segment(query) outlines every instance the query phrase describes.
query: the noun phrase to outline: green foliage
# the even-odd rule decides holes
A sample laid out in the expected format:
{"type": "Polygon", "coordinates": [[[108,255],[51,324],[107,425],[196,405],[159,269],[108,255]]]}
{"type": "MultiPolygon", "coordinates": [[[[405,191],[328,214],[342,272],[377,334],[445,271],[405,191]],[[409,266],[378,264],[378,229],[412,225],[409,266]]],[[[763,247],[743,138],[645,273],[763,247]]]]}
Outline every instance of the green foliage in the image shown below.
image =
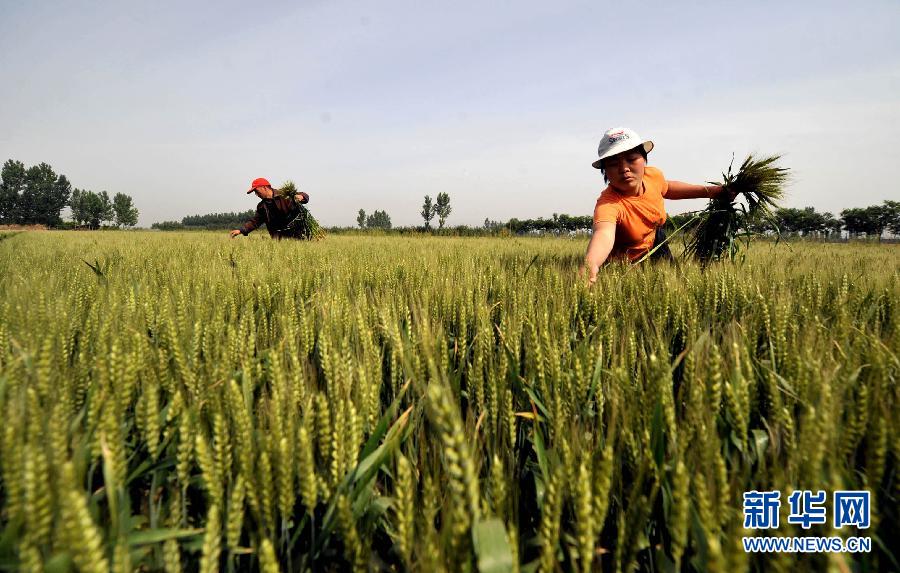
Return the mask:
{"type": "MultiPolygon", "coordinates": [[[[180,230],[185,230],[186,226],[182,222],[178,221],[163,221],[154,223],[151,226],[152,229],[167,231],[180,230]]],[[[230,226],[228,227],[222,227],[225,228],[232,228],[235,226],[230,226]]]]}
{"type": "MultiPolygon", "coordinates": [[[[830,213],[816,211],[813,206],[803,208],[778,208],[774,210],[770,219],[751,223],[749,230],[756,233],[767,233],[776,234],[782,237],[798,236],[807,237],[825,237],[840,233],[843,226],[841,221],[837,219],[830,213]]],[[[690,216],[694,214],[684,214],[690,216]]]]}
{"type": "Polygon", "coordinates": [[[19,218],[18,210],[19,208],[19,198],[25,189],[26,173],[26,166],[21,162],[10,159],[5,162],[0,173],[0,223],[8,224],[17,222],[19,218]]]}
{"type": "Polygon", "coordinates": [[[122,193],[116,193],[112,203],[116,225],[122,227],[129,227],[137,224],[139,213],[136,207],[134,207],[132,198],[122,193]]]}
{"type": "Polygon", "coordinates": [[[70,182],[64,175],[57,175],[49,164],[43,163],[26,169],[23,163],[8,159],[0,173],[0,222],[28,225],[35,224],[50,226],[57,226],[62,223],[60,212],[68,204],[72,189],[70,182]]]}
{"type": "Polygon", "coordinates": [[[818,212],[812,207],[807,207],[802,209],[792,208],[780,208],[775,211],[769,226],[772,230],[785,235],[795,234],[802,236],[823,236],[839,232],[842,226],[840,221],[835,219],[831,213],[826,212],[822,213],[818,212]]]}
{"type": "MultiPolygon", "coordinates": [[[[430,222],[434,217],[437,213],[436,207],[433,203],[431,198],[429,195],[425,195],[422,210],[420,213],[425,223],[425,228],[430,228],[430,222]]],[[[443,227],[443,223],[441,223],[441,227],[443,227]]]]}
{"type": "Polygon", "coordinates": [[[491,220],[490,218],[486,217],[483,223],[482,228],[485,230],[494,232],[499,230],[504,227],[504,224],[499,221],[491,220]]]}
{"type": "Polygon", "coordinates": [[[854,208],[846,209],[841,212],[841,219],[848,233],[853,236],[863,234],[872,237],[880,237],[886,229],[895,234],[900,234],[900,202],[887,200],[881,205],[875,205],[862,208],[854,208]]]}
{"type": "Polygon", "coordinates": [[[105,222],[114,222],[116,212],[107,192],[103,191],[97,193],[87,190],[74,189],[70,202],[73,221],[79,225],[86,225],[93,229],[97,229],[105,222]]]}
{"type": "Polygon", "coordinates": [[[367,219],[365,211],[361,208],[358,212],[356,220],[357,224],[360,229],[364,229],[366,224],[366,219],[367,219]]]}
{"type": "Polygon", "coordinates": [[[366,228],[373,229],[391,229],[391,222],[390,217],[384,210],[377,210],[366,217],[366,228]]]}
{"type": "Polygon", "coordinates": [[[900,201],[886,200],[884,202],[884,208],[886,212],[887,227],[890,232],[895,235],[900,235],[900,201]]]}
{"type": "Polygon", "coordinates": [[[76,225],[87,225],[95,229],[105,222],[116,222],[117,226],[134,226],[137,222],[138,212],[129,196],[118,192],[112,202],[106,191],[98,193],[74,188],[64,174],[57,175],[49,164],[43,163],[26,169],[22,162],[8,160],[0,172],[0,223],[29,225],[34,224],[60,228],[64,226],[60,213],[64,207],[70,206],[72,219],[76,225]]]}
{"type": "Polygon", "coordinates": [[[591,216],[573,216],[565,214],[558,214],[554,213],[552,219],[547,219],[543,218],[520,220],[515,218],[509,220],[507,226],[513,233],[522,234],[549,232],[560,234],[591,230],[593,221],[591,216]]]}
{"type": "Polygon", "coordinates": [[[680,228],[689,223],[696,217],[696,212],[685,212],[687,213],[667,214],[666,224],[670,232],[680,228]]]}
{"type": "Polygon", "coordinates": [[[180,221],[165,221],[151,224],[151,228],[163,230],[177,230],[181,229],[194,230],[219,230],[234,229],[239,227],[255,214],[255,210],[249,210],[244,212],[228,212],[186,216],[180,221]]]}
{"type": "Polygon", "coordinates": [[[440,192],[437,196],[434,208],[439,220],[439,228],[443,228],[447,219],[452,211],[450,204],[450,196],[445,192],[440,192]]]}
{"type": "MultiPolygon", "coordinates": [[[[750,245],[744,265],[606,266],[593,289],[576,276],[585,242],[565,239],[473,239],[343,236],[319,243],[278,242],[260,236],[233,243],[214,233],[22,233],[0,245],[0,312],[0,568],[5,570],[438,571],[670,571],[818,571],[833,561],[815,554],[746,555],[741,547],[743,490],[869,489],[872,499],[873,553],[840,555],[846,570],[875,571],[895,569],[895,534],[900,524],[895,484],[900,462],[900,391],[900,249],[893,245],[750,245]]],[[[782,521],[779,535],[833,535],[827,527],[802,531],[782,521]]]]}

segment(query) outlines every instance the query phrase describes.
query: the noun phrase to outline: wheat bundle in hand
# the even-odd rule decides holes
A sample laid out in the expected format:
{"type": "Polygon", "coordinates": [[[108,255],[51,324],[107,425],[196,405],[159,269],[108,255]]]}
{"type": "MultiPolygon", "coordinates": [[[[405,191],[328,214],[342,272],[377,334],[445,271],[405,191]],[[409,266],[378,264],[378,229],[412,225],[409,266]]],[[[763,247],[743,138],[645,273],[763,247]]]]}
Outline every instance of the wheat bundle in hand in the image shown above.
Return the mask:
{"type": "Polygon", "coordinates": [[[710,201],[706,209],[700,212],[686,247],[686,254],[705,264],[723,257],[733,258],[739,247],[738,238],[749,238],[753,225],[774,219],[774,212],[784,195],[784,187],[789,180],[788,169],[775,165],[782,157],[777,155],[757,159],[751,154],[742,164],[737,173],[732,172],[733,161],[723,176],[723,181],[713,183],[724,187],[725,192],[710,201]],[[746,205],[734,202],[741,196],[745,199],[746,205]]]}
{"type": "MultiPolygon", "coordinates": [[[[284,230],[296,237],[308,240],[316,240],[323,239],[326,235],[325,231],[305,206],[298,204],[296,206],[296,214],[284,230]]],[[[294,182],[289,180],[282,184],[276,192],[278,196],[288,197],[295,201],[298,191],[294,182]]]]}

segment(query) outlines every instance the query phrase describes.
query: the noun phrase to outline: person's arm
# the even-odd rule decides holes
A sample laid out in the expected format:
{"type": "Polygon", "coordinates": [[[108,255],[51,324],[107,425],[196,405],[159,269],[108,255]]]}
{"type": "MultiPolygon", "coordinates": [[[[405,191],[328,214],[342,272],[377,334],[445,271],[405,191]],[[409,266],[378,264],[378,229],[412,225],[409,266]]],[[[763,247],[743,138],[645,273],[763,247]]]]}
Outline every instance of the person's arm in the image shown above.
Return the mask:
{"type": "Polygon", "coordinates": [[[309,202],[309,195],[306,193],[301,191],[296,194],[296,201],[300,204],[305,204],[309,202]]]}
{"type": "Polygon", "coordinates": [[[701,198],[714,198],[720,195],[723,191],[723,187],[719,185],[697,185],[676,181],[667,181],[668,190],[664,198],[675,200],[701,198]]]}
{"type": "Polygon", "coordinates": [[[232,230],[230,233],[231,238],[235,237],[239,234],[247,235],[261,225],[265,218],[260,204],[257,208],[256,212],[252,218],[250,219],[239,229],[232,230]]]}
{"type": "Polygon", "coordinates": [[[593,228],[593,232],[586,252],[584,266],[589,272],[589,281],[592,285],[596,280],[600,266],[606,261],[614,246],[616,223],[610,222],[603,221],[595,223],[593,228]]]}

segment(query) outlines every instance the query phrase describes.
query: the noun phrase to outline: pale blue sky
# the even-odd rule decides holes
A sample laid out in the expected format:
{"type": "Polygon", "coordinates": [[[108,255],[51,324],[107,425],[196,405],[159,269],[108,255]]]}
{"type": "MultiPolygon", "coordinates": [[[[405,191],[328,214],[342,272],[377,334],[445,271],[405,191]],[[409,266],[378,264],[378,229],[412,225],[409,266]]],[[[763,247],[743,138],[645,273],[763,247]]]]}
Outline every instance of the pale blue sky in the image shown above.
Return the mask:
{"type": "MultiPolygon", "coordinates": [[[[82,188],[133,195],[144,225],[189,214],[251,209],[256,201],[242,192],[253,178],[293,179],[311,195],[310,209],[325,225],[351,225],[359,208],[387,210],[395,224],[418,224],[423,194],[450,193],[454,210],[449,224],[479,224],[484,220],[548,216],[552,213],[590,214],[604,183],[591,165],[601,133],[610,126],[629,126],[657,143],[649,159],[671,179],[698,182],[717,178],[736,152],[783,153],[796,178],[786,204],[836,211],[900,197],[895,170],[900,133],[900,2],[640,2],[424,2],[411,0],[302,2],[32,2],[0,0],[0,161],[48,162],[82,188]]],[[[700,207],[702,200],[666,204],[671,213],[700,207]]]]}

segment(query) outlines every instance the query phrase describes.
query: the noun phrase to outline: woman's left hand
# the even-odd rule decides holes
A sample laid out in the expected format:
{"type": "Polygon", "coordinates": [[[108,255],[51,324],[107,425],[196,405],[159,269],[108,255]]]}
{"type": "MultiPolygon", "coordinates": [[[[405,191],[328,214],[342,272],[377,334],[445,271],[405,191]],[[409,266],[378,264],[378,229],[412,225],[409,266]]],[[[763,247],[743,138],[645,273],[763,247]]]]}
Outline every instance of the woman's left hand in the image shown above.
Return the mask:
{"type": "Polygon", "coordinates": [[[737,193],[733,191],[727,191],[724,186],[720,185],[708,187],[710,190],[710,198],[717,198],[726,199],[730,202],[733,202],[737,195],[737,193]]]}

